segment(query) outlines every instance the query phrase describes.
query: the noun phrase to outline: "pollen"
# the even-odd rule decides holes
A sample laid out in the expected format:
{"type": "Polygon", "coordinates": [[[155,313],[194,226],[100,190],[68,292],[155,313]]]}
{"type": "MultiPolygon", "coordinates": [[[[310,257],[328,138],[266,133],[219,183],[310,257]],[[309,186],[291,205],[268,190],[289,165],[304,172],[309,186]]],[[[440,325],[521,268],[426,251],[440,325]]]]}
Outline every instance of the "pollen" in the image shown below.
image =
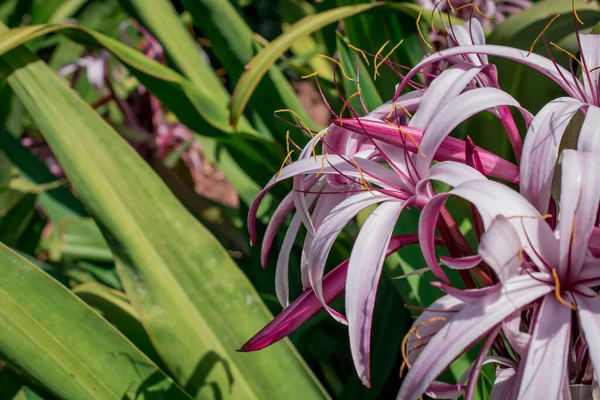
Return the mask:
{"type": "Polygon", "coordinates": [[[560,287],[560,282],[556,269],[552,268],[552,275],[554,279],[555,283],[555,295],[559,303],[560,303],[570,308],[574,311],[576,311],[576,307],[571,303],[568,302],[562,297],[560,287]]]}
{"type": "Polygon", "coordinates": [[[348,158],[353,162],[353,163],[356,167],[360,175],[362,184],[365,189],[372,193],[372,191],[366,180],[362,170],[357,162],[351,157],[348,158]]]}
{"type": "Polygon", "coordinates": [[[301,76],[302,79],[306,79],[310,78],[314,76],[316,76],[322,71],[316,71],[310,74],[301,76]]]}
{"type": "Polygon", "coordinates": [[[275,180],[278,180],[282,172],[282,171],[286,164],[291,158],[291,156],[293,152],[293,150],[290,150],[287,155],[283,161],[280,168],[276,178],[275,180]]]}
{"type": "Polygon", "coordinates": [[[550,42],[549,44],[568,55],[569,57],[579,64],[580,67],[583,68],[583,66],[582,64],[576,56],[570,52],[564,49],[555,43],[554,42],[550,42]]]}
{"type": "Polygon", "coordinates": [[[339,114],[340,118],[339,119],[340,126],[342,126],[342,119],[344,111],[345,111],[349,104],[350,100],[351,100],[355,97],[360,94],[360,91],[357,91],[346,99],[345,99],[341,110],[339,114]]]}
{"type": "Polygon", "coordinates": [[[316,176],[317,177],[324,171],[325,167],[325,162],[329,154],[330,153],[326,153],[322,159],[321,162],[321,167],[316,176]]]}
{"type": "Polygon", "coordinates": [[[361,49],[356,47],[351,44],[347,44],[348,47],[357,52],[360,53],[367,64],[368,65],[370,65],[366,53],[361,49]]]}
{"type": "Polygon", "coordinates": [[[385,119],[389,119],[394,111],[398,108],[405,112],[408,117],[412,117],[412,115],[406,108],[399,104],[393,104],[393,105],[389,112],[385,118],[385,119]]]}
{"type": "Polygon", "coordinates": [[[313,136],[312,132],[297,113],[290,109],[281,109],[275,111],[275,115],[276,114],[284,112],[287,112],[293,115],[299,124],[301,125],[302,129],[309,133],[312,137],[313,136]]]}
{"type": "Polygon", "coordinates": [[[454,11],[458,11],[465,8],[470,7],[474,8],[483,18],[488,19],[493,19],[497,18],[493,16],[488,16],[481,11],[478,6],[473,3],[469,3],[461,6],[455,9],[457,10],[454,11]]]}
{"type": "Polygon", "coordinates": [[[348,80],[350,81],[354,81],[355,80],[347,75],[343,66],[340,62],[326,55],[320,54],[319,55],[319,56],[328,60],[334,63],[338,66],[339,66],[343,76],[348,80]]]}
{"type": "Polygon", "coordinates": [[[420,25],[420,19],[424,10],[422,9],[419,13],[418,18],[417,16],[416,24],[419,36],[421,38],[422,42],[426,44],[430,49],[434,49],[433,48],[428,42],[425,38],[421,30],[420,25]]]}
{"type": "Polygon", "coordinates": [[[560,14],[556,14],[546,25],[542,31],[540,33],[535,39],[532,44],[527,55],[528,57],[533,51],[534,47],[538,41],[549,28],[554,21],[560,16],[560,14]]]}
{"type": "MultiPolygon", "coordinates": [[[[375,68],[374,66],[375,72],[375,76],[379,75],[378,69],[391,55],[403,42],[403,38],[399,43],[394,46],[387,55],[382,58],[378,64],[377,61],[377,54],[374,63],[375,61],[375,68]]],[[[383,47],[379,50],[382,51],[383,47]]],[[[386,42],[386,46],[387,44],[389,42],[386,42]]]]}
{"type": "Polygon", "coordinates": [[[394,127],[401,133],[408,137],[411,141],[416,147],[419,153],[424,157],[426,157],[425,153],[423,152],[418,143],[411,134],[406,131],[399,126],[391,122],[386,120],[385,122],[390,125],[394,127]]]}

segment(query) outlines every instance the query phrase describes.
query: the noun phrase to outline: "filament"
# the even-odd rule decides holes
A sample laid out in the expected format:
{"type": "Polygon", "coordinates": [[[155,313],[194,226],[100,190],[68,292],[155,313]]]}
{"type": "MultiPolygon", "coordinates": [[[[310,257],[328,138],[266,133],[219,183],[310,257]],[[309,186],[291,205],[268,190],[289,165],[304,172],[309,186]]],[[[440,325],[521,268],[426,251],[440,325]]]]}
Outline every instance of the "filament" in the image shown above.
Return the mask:
{"type": "Polygon", "coordinates": [[[341,63],[338,61],[326,55],[320,54],[319,55],[319,56],[328,60],[334,63],[339,66],[342,73],[345,78],[350,81],[354,81],[354,79],[353,79],[347,75],[341,63]]]}
{"type": "Polygon", "coordinates": [[[549,28],[552,23],[560,16],[560,14],[556,14],[546,25],[544,28],[540,33],[535,39],[532,44],[527,55],[528,57],[533,51],[533,49],[535,45],[538,41],[549,28]]]}
{"type": "Polygon", "coordinates": [[[552,268],[552,275],[554,279],[555,285],[555,295],[558,301],[562,304],[570,308],[574,311],[576,311],[576,307],[572,304],[564,300],[564,299],[561,294],[560,287],[560,282],[556,269],[552,268]]]}

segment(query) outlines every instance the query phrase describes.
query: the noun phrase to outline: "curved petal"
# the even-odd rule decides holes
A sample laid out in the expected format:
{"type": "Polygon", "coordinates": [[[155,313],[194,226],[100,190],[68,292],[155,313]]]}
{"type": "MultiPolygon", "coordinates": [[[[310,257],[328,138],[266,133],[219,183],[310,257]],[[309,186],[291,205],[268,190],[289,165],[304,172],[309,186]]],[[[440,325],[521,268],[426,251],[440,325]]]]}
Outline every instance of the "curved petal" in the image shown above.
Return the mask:
{"type": "Polygon", "coordinates": [[[438,112],[447,104],[460,94],[473,79],[481,72],[484,67],[462,63],[453,66],[444,71],[430,84],[422,98],[418,109],[409,122],[410,127],[426,128],[438,112]]]}
{"type": "Polygon", "coordinates": [[[572,97],[577,98],[578,96],[574,89],[577,84],[570,72],[561,66],[557,65],[547,58],[528,51],[505,46],[491,45],[473,45],[471,46],[462,46],[439,51],[427,57],[415,66],[405,77],[396,90],[396,96],[397,98],[405,86],[415,75],[425,67],[449,58],[462,55],[475,54],[496,56],[515,61],[528,66],[538,71],[547,76],[567,92],[572,97]]]}
{"type": "Polygon", "coordinates": [[[588,106],[584,121],[580,131],[577,150],[589,152],[600,152],[600,108],[589,104],[588,106]]]}
{"type": "MultiPolygon", "coordinates": [[[[399,131],[398,127],[388,124],[384,122],[367,118],[362,118],[360,122],[355,119],[344,119],[344,126],[352,131],[392,145],[398,148],[398,152],[406,149],[413,153],[419,152],[419,149],[413,141],[401,136],[403,134],[408,135],[418,143],[420,143],[423,135],[422,130],[418,128],[404,127],[399,131]]],[[[518,183],[519,177],[519,168],[510,162],[484,149],[477,147],[476,150],[482,163],[485,174],[494,177],[513,183],[518,183]]],[[[465,141],[451,137],[445,137],[433,158],[437,161],[454,161],[460,163],[465,163],[466,158],[465,145],[465,141]]]]}
{"type": "Polygon", "coordinates": [[[422,97],[424,93],[420,91],[413,91],[402,95],[395,101],[389,101],[378,107],[370,113],[369,112],[369,117],[382,120],[387,116],[394,105],[400,105],[408,111],[413,112],[416,110],[420,103],[422,97]]]}
{"type": "Polygon", "coordinates": [[[341,322],[345,323],[345,318],[337,312],[329,307],[324,296],[322,282],[326,261],[330,251],[338,235],[350,220],[356,216],[363,209],[373,204],[379,203],[387,199],[386,196],[365,192],[350,197],[332,209],[328,216],[325,218],[317,231],[313,240],[311,252],[308,256],[308,275],[310,284],[316,296],[335,319],[341,322]]]}
{"type": "Polygon", "coordinates": [[[482,302],[493,302],[501,295],[502,287],[498,284],[481,288],[464,290],[455,288],[449,285],[438,282],[431,282],[432,286],[439,288],[447,294],[460,300],[465,303],[482,302]]]}
{"type": "Polygon", "coordinates": [[[506,282],[501,296],[494,302],[473,303],[465,305],[427,344],[410,370],[404,381],[397,398],[405,400],[418,398],[441,372],[458,356],[467,348],[509,315],[554,289],[551,286],[536,280],[536,274],[515,277],[506,282]]]}
{"type": "Polygon", "coordinates": [[[482,257],[479,255],[473,255],[457,258],[448,257],[444,256],[440,256],[440,261],[445,265],[453,269],[458,270],[465,270],[473,268],[479,264],[482,260],[482,257]]]}
{"type": "MultiPolygon", "coordinates": [[[[454,47],[472,45],[486,45],[484,30],[479,21],[475,18],[471,18],[462,25],[454,26],[451,28],[452,35],[448,34],[448,43],[450,48],[454,47]]],[[[463,57],[474,65],[488,64],[488,59],[487,55],[468,54],[463,57]]],[[[450,61],[454,62],[454,58],[450,61]]],[[[457,58],[459,60],[463,59],[457,58]]]]}
{"type": "Polygon", "coordinates": [[[597,154],[572,150],[563,151],[560,209],[560,220],[558,228],[560,232],[560,272],[564,278],[568,276],[572,280],[577,279],[587,252],[588,241],[596,220],[600,198],[600,164],[597,154]]]}
{"type": "Polygon", "coordinates": [[[500,282],[504,282],[514,276],[518,274],[520,266],[519,255],[522,247],[520,239],[517,233],[510,222],[502,214],[495,217],[490,226],[481,237],[478,252],[489,266],[494,270],[500,282]]]}
{"type": "Polygon", "coordinates": [[[530,342],[531,336],[530,334],[525,332],[521,332],[521,311],[514,313],[505,319],[502,324],[502,328],[505,335],[511,346],[515,351],[515,352],[521,356],[524,356],[530,342]]]}
{"type": "Polygon", "coordinates": [[[280,303],[283,307],[287,307],[289,303],[289,257],[299,229],[303,225],[300,216],[297,212],[293,218],[287,230],[280,250],[278,256],[275,277],[275,287],[276,295],[280,303]]]}
{"type": "Polygon", "coordinates": [[[585,64],[588,71],[593,71],[585,73],[587,76],[582,78],[586,92],[589,98],[588,102],[598,104],[598,84],[600,76],[600,71],[596,67],[600,65],[600,53],[598,50],[600,47],[600,35],[596,34],[581,34],[579,37],[581,47],[582,63],[585,58],[585,64]]]}
{"type": "Polygon", "coordinates": [[[450,161],[445,161],[432,166],[425,177],[417,184],[416,189],[417,194],[423,196],[427,195],[426,187],[429,181],[434,180],[443,182],[453,187],[465,182],[478,179],[483,180],[488,179],[475,169],[464,164],[450,161]]]}
{"type": "Polygon", "coordinates": [[[465,386],[456,384],[449,384],[442,382],[434,381],[428,388],[425,393],[428,397],[435,399],[453,399],[458,397],[464,393],[465,386]]]}
{"type": "Polygon", "coordinates": [[[589,354],[595,373],[595,378],[598,382],[598,371],[600,371],[600,343],[598,340],[598,332],[600,332],[600,299],[594,291],[588,290],[585,296],[576,294],[574,295],[578,310],[578,314],[581,327],[589,349],[589,354]]]}
{"type": "Polygon", "coordinates": [[[512,393],[515,386],[515,381],[516,371],[514,368],[510,368],[502,369],[498,368],[496,374],[496,379],[492,388],[490,395],[489,400],[508,400],[512,398],[512,393]]]}
{"type": "Polygon", "coordinates": [[[425,130],[421,144],[421,150],[425,157],[420,154],[415,154],[415,162],[417,170],[421,176],[425,175],[431,163],[434,159],[434,156],[443,141],[450,133],[456,127],[470,117],[482,111],[503,105],[518,107],[528,123],[530,115],[527,111],[520,107],[520,105],[513,97],[498,89],[485,87],[470,90],[458,96],[444,106],[435,116],[425,130]]]}
{"type": "MultiPolygon", "coordinates": [[[[303,293],[279,314],[266,326],[262,329],[246,343],[242,347],[239,351],[245,352],[256,351],[266,347],[278,341],[287,336],[322,309],[322,305],[315,295],[313,291],[309,289],[303,293]]],[[[329,272],[323,279],[324,296],[327,302],[330,303],[341,295],[344,291],[348,266],[348,261],[345,261],[329,272]]],[[[405,246],[418,243],[418,239],[417,235],[413,234],[407,235],[399,235],[391,238],[387,251],[387,256],[393,253],[405,246]]]]}
{"type": "Polygon", "coordinates": [[[579,109],[586,105],[571,98],[560,98],[552,101],[542,108],[532,121],[525,137],[520,169],[520,192],[526,198],[542,213],[547,213],[551,192],[552,182],[560,144],[564,133],[571,119],[579,109]]]}
{"type": "Polygon", "coordinates": [[[348,323],[351,351],[355,367],[361,380],[366,386],[370,388],[370,350],[371,328],[374,307],[377,289],[388,244],[399,216],[406,203],[402,202],[386,202],[377,207],[367,219],[360,231],[353,247],[349,261],[348,272],[346,284],[346,312],[348,323]]]}
{"type": "Polygon", "coordinates": [[[558,301],[553,293],[545,296],[539,311],[533,331],[528,351],[521,363],[525,363],[520,383],[518,399],[560,399],[564,382],[563,377],[566,369],[569,346],[571,321],[571,309],[558,301]]]}

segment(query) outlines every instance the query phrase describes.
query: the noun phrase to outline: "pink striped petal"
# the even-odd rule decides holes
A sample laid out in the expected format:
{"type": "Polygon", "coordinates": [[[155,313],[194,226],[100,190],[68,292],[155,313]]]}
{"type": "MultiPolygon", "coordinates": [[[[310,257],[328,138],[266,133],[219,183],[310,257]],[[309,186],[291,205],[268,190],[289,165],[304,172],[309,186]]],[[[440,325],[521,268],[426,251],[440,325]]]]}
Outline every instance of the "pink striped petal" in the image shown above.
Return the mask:
{"type": "Polygon", "coordinates": [[[503,369],[497,368],[496,373],[496,379],[492,388],[490,395],[489,400],[512,400],[515,384],[516,370],[513,368],[507,368],[503,369]]]}
{"type": "Polygon", "coordinates": [[[585,61],[586,71],[594,70],[591,72],[587,72],[582,78],[588,97],[588,102],[598,104],[598,88],[600,76],[600,72],[596,68],[600,63],[600,55],[598,50],[600,47],[600,35],[596,34],[582,34],[578,36],[581,46],[581,62],[585,61]]]}
{"type": "MultiPolygon", "coordinates": [[[[344,119],[343,123],[346,128],[355,132],[389,144],[397,146],[401,149],[405,148],[411,152],[415,153],[419,152],[418,147],[408,138],[402,136],[408,134],[418,143],[420,143],[423,135],[423,131],[417,128],[401,127],[401,132],[395,127],[381,121],[363,118],[360,122],[355,119],[344,119]]],[[[519,168],[515,165],[492,153],[477,146],[477,152],[482,162],[486,175],[504,180],[513,183],[518,183],[519,179],[519,168]]],[[[465,148],[465,142],[461,140],[451,137],[445,137],[435,155],[434,159],[437,161],[454,161],[464,164],[466,159],[465,148]]]]}
{"type": "Polygon", "coordinates": [[[581,128],[578,141],[578,150],[589,152],[600,152],[600,108],[593,105],[588,105],[588,106],[584,122],[581,128]]]}
{"type": "Polygon", "coordinates": [[[560,235],[560,274],[573,280],[577,279],[587,252],[588,241],[596,220],[600,198],[600,162],[596,153],[582,152],[571,150],[564,150],[562,161],[561,195],[560,204],[560,222],[558,228],[560,235]]]}
{"type": "Polygon", "coordinates": [[[589,355],[595,372],[594,376],[597,382],[599,379],[598,371],[600,371],[600,343],[598,340],[598,332],[600,332],[600,299],[594,291],[589,289],[584,292],[585,296],[581,295],[575,294],[575,299],[578,309],[578,314],[581,327],[585,338],[588,345],[589,355]]]}
{"type": "Polygon", "coordinates": [[[415,162],[417,170],[421,176],[425,175],[430,166],[438,149],[442,144],[444,139],[460,124],[472,116],[482,111],[503,105],[514,106],[520,110],[527,124],[532,117],[527,110],[523,109],[517,101],[511,96],[498,89],[485,87],[470,90],[458,96],[441,108],[426,128],[421,144],[421,149],[425,156],[417,154],[415,157],[415,162]]]}
{"type": "Polygon", "coordinates": [[[424,68],[428,66],[452,57],[463,55],[473,54],[497,56],[503,58],[515,61],[528,66],[551,78],[554,82],[566,91],[572,97],[576,98],[579,96],[574,89],[578,83],[568,70],[562,67],[557,65],[547,58],[527,51],[505,46],[491,45],[473,45],[471,46],[462,46],[439,51],[427,57],[413,68],[405,77],[396,90],[396,96],[397,98],[405,86],[411,79],[424,68]]]}
{"type": "Polygon", "coordinates": [[[554,289],[552,286],[535,280],[536,274],[516,277],[506,282],[501,296],[494,302],[473,303],[465,305],[427,344],[406,376],[398,395],[398,399],[417,399],[429,386],[438,375],[457,357],[467,348],[509,315],[554,289]]]}
{"type": "Polygon", "coordinates": [[[377,289],[389,241],[399,216],[406,203],[402,202],[387,202],[378,206],[366,220],[357,237],[350,256],[346,284],[346,311],[350,340],[350,346],[354,364],[360,379],[366,387],[370,387],[370,345],[372,320],[377,289]]]}
{"type": "Polygon", "coordinates": [[[547,212],[550,198],[553,177],[560,143],[567,126],[575,114],[585,104],[568,97],[563,97],[552,101],[542,108],[533,120],[526,134],[520,166],[520,191],[542,214],[547,212]]]}
{"type": "Polygon", "coordinates": [[[464,393],[465,387],[462,385],[453,384],[449,384],[442,382],[434,381],[428,388],[425,393],[428,397],[435,399],[453,399],[458,397],[464,393]]]}
{"type": "Polygon", "coordinates": [[[481,237],[478,252],[489,266],[494,270],[500,282],[504,282],[514,276],[518,274],[520,266],[519,255],[522,245],[519,237],[512,224],[502,214],[495,217],[490,226],[481,237]]]}
{"type": "MultiPolygon", "coordinates": [[[[457,26],[453,26],[451,30],[452,34],[448,36],[448,43],[450,48],[454,47],[472,45],[484,45],[486,44],[484,32],[480,22],[475,18],[471,18],[462,25],[457,26]]],[[[464,56],[465,60],[457,57],[456,59],[451,59],[451,62],[456,62],[456,60],[469,62],[474,65],[479,65],[488,64],[488,59],[486,55],[469,54],[464,56]]]]}
{"type": "MultiPolygon", "coordinates": [[[[245,352],[256,351],[266,347],[286,337],[323,308],[319,300],[315,295],[313,290],[309,289],[303,293],[279,314],[267,325],[242,346],[239,351],[245,352]]],[[[345,261],[329,272],[323,280],[323,292],[327,303],[330,303],[339,297],[344,291],[348,267],[348,261],[345,261]]],[[[402,247],[409,245],[418,243],[418,239],[417,235],[412,234],[408,235],[400,235],[392,237],[388,244],[387,255],[392,254],[402,247]]]]}
{"type": "Polygon", "coordinates": [[[448,257],[444,256],[440,256],[440,261],[445,265],[453,269],[458,270],[467,270],[475,267],[482,261],[482,257],[479,255],[471,255],[473,256],[468,256],[457,258],[448,257]]]}
{"type": "Polygon", "coordinates": [[[484,301],[489,302],[495,301],[500,295],[502,290],[501,286],[497,284],[492,286],[488,286],[483,288],[463,290],[455,288],[449,285],[439,282],[431,282],[432,286],[439,288],[447,294],[465,303],[471,303],[476,302],[480,303],[484,301]]]}
{"type": "Polygon", "coordinates": [[[555,294],[551,293],[545,296],[538,314],[533,330],[530,344],[527,353],[521,362],[524,366],[520,384],[518,398],[523,399],[560,399],[564,382],[563,378],[567,365],[567,360],[569,348],[571,320],[571,309],[557,301],[555,294]]]}

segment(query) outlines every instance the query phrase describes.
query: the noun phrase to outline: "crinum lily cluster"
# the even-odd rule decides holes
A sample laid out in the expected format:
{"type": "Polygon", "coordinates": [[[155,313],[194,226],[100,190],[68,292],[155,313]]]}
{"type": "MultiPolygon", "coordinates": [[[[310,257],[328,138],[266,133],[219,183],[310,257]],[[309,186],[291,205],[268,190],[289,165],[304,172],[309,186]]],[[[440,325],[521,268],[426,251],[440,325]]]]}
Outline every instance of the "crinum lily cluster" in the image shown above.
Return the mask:
{"type": "Polygon", "coordinates": [[[519,49],[485,44],[483,29],[477,19],[450,29],[453,47],[430,55],[404,76],[394,100],[361,116],[353,109],[354,118],[336,118],[327,129],[313,136],[296,160],[282,169],[259,195],[250,210],[249,221],[252,242],[257,238],[254,227],[258,206],[269,189],[283,179],[293,178],[294,189],[276,210],[263,241],[262,259],[265,266],[277,232],[288,214],[293,214],[277,263],[277,295],[285,310],[241,348],[242,352],[261,349],[281,339],[323,308],[337,320],[348,325],[350,349],[358,375],[367,387],[370,382],[370,333],[377,287],[385,257],[406,245],[419,243],[429,271],[438,279],[433,285],[446,294],[423,311],[403,340],[402,353],[407,370],[398,399],[417,399],[425,393],[434,398],[473,397],[482,367],[490,362],[498,366],[491,399],[571,399],[570,388],[576,384],[595,384],[600,366],[600,298],[596,297],[600,281],[600,234],[598,211],[600,200],[600,94],[599,89],[600,35],[576,33],[580,49],[580,74],[560,66],[553,60],[519,49]],[[499,56],[530,66],[554,80],[568,94],[545,105],[534,117],[517,100],[499,88],[495,67],[487,61],[487,55],[499,56]],[[489,112],[499,120],[511,142],[517,165],[475,145],[468,135],[465,140],[449,136],[456,127],[480,112],[489,112]],[[349,259],[325,275],[325,263],[336,238],[361,210],[377,204],[357,235],[349,259]],[[292,244],[301,228],[306,230],[302,259],[303,294],[291,303],[288,299],[288,260],[292,244]],[[453,195],[470,203],[478,244],[470,247],[444,202],[453,195]],[[455,359],[478,343],[482,344],[472,365],[457,383],[445,383],[435,380],[455,359]],[[393,230],[402,212],[409,207],[421,210],[419,225],[412,234],[393,236],[393,230]],[[412,78],[433,64],[445,66],[427,86],[416,83],[412,78]],[[577,142],[568,149],[560,142],[568,126],[576,130],[577,142]],[[328,305],[345,291],[345,313],[335,310],[328,305]],[[522,116],[524,141],[509,108],[522,116]],[[462,277],[462,288],[450,284],[450,273],[462,277]],[[441,182],[451,190],[438,192],[432,181],[441,182]],[[448,256],[437,256],[435,245],[445,247],[448,256]],[[582,124],[569,123],[578,112],[584,117],[582,124]]]}

